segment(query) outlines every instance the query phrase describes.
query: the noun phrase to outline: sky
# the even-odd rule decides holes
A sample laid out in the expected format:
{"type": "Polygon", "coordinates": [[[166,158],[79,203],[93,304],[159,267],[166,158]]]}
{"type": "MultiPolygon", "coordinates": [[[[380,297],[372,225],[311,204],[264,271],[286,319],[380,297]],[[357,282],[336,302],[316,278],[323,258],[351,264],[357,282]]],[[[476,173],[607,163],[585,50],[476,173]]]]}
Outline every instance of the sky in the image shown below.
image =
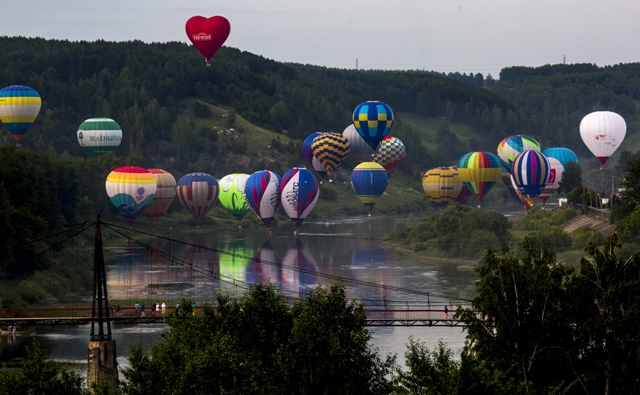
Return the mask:
{"type": "Polygon", "coordinates": [[[19,36],[91,41],[99,39],[110,41],[140,40],[147,42],[187,41],[184,26],[188,17],[222,15],[230,21],[231,33],[225,45],[279,61],[342,68],[356,68],[356,58],[360,69],[414,70],[490,74],[497,79],[503,66],[535,66],[563,63],[594,63],[599,66],[640,61],[640,22],[640,0],[336,0],[174,0],[0,0],[2,15],[0,36],[19,36]]]}

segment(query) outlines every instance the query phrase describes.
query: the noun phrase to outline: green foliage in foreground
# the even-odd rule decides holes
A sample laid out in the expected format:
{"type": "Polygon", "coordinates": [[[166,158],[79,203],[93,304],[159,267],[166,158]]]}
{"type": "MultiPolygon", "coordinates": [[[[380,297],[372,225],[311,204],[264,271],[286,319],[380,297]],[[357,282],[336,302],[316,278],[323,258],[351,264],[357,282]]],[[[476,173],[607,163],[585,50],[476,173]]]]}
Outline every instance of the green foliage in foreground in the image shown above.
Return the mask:
{"type": "Polygon", "coordinates": [[[238,300],[222,293],[217,296],[215,306],[206,304],[201,311],[194,313],[189,300],[182,300],[181,305],[187,307],[169,316],[168,321],[170,330],[163,335],[165,341],[152,344],[148,350],[133,345],[129,358],[131,367],[124,370],[126,381],[122,390],[126,394],[166,393],[167,389],[176,394],[389,394],[393,386],[387,378],[395,364],[394,356],[382,360],[369,344],[371,335],[365,327],[365,317],[362,304],[347,301],[344,288],[336,286],[319,288],[309,292],[289,306],[285,298],[277,293],[273,285],[256,285],[238,300]]]}
{"type": "Polygon", "coordinates": [[[89,395],[90,392],[83,386],[84,379],[80,374],[69,367],[53,361],[46,358],[46,351],[41,348],[36,342],[33,346],[27,348],[27,357],[23,359],[22,368],[20,372],[13,372],[4,367],[0,373],[0,395],[14,395],[18,394],[37,395],[89,395]]]}

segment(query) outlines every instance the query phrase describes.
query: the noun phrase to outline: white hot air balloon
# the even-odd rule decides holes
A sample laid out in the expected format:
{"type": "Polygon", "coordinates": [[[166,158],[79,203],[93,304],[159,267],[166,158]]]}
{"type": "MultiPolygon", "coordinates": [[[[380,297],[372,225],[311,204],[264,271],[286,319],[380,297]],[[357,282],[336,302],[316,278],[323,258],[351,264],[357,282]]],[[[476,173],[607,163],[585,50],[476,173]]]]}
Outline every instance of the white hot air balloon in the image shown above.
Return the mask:
{"type": "Polygon", "coordinates": [[[368,143],[362,138],[353,124],[351,124],[343,131],[342,135],[348,139],[350,143],[350,148],[349,157],[358,163],[365,162],[369,162],[373,160],[374,151],[368,143]]]}
{"type": "Polygon", "coordinates": [[[543,190],[538,197],[542,202],[544,206],[549,198],[557,191],[560,186],[560,182],[564,171],[564,167],[560,161],[556,159],[551,157],[547,157],[550,165],[550,172],[548,180],[546,185],[543,190]]]}
{"type": "Polygon", "coordinates": [[[580,133],[583,141],[589,150],[597,157],[601,164],[601,170],[605,169],[605,164],[607,160],[616,150],[623,140],[626,134],[626,123],[620,115],[616,113],[608,111],[596,111],[585,116],[580,123],[580,133]]]}

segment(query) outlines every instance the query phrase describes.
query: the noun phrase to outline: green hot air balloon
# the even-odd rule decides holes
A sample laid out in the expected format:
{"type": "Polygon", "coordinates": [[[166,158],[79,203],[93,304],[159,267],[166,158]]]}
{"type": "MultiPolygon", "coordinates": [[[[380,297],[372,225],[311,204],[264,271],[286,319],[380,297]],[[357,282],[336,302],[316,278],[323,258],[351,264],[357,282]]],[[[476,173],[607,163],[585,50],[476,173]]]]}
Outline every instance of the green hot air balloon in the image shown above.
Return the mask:
{"type": "Polygon", "coordinates": [[[97,157],[108,152],[114,152],[122,141],[122,131],[120,125],[112,119],[106,118],[92,118],[83,122],[79,127],[77,133],[78,142],[89,157],[97,157]]]}
{"type": "Polygon", "coordinates": [[[243,218],[251,209],[244,196],[245,184],[250,175],[241,173],[234,173],[224,177],[219,181],[220,189],[219,202],[240,222],[243,218]]]}

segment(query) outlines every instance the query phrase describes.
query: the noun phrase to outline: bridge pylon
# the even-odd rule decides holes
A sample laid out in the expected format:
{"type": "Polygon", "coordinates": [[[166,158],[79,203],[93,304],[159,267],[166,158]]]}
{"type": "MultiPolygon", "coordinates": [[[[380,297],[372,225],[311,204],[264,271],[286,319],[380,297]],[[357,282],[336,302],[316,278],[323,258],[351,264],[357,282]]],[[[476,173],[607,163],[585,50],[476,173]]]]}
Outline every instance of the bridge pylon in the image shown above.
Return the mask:
{"type": "Polygon", "coordinates": [[[107,383],[113,391],[117,390],[119,381],[116,357],[116,343],[111,337],[111,324],[109,316],[109,311],[106,276],[102,243],[100,215],[97,215],[94,248],[94,271],[91,328],[90,338],[88,346],[88,364],[87,383],[90,389],[94,384],[99,387],[107,383]]]}

